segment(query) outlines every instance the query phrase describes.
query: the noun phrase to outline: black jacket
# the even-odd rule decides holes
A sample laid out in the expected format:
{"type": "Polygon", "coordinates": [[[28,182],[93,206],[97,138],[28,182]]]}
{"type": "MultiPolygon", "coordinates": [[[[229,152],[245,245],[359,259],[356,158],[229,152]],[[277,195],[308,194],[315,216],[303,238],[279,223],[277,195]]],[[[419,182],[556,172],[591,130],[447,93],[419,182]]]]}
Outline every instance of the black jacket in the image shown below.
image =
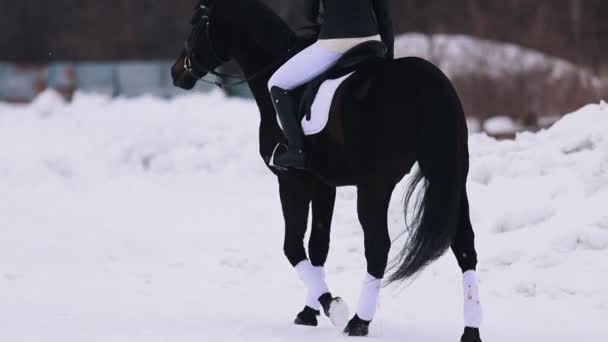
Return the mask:
{"type": "Polygon", "coordinates": [[[321,17],[321,23],[319,39],[354,38],[366,37],[380,34],[382,40],[387,46],[389,50],[389,58],[394,58],[394,31],[392,25],[392,21],[389,11],[388,0],[306,0],[308,4],[306,16],[311,21],[317,21],[317,18],[321,17]]]}

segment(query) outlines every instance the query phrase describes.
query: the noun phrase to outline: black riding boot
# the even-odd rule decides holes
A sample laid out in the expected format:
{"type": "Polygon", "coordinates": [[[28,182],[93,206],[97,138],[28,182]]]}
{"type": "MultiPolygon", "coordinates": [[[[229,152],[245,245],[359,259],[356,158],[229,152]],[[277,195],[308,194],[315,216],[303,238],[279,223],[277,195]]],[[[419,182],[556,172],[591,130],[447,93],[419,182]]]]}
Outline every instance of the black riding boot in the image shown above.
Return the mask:
{"type": "Polygon", "coordinates": [[[288,140],[288,150],[281,154],[274,156],[274,165],[284,168],[306,169],[306,156],[304,152],[304,136],[298,113],[298,104],[290,92],[278,87],[273,87],[270,91],[273,104],[281,122],[281,124],[288,140]]]}

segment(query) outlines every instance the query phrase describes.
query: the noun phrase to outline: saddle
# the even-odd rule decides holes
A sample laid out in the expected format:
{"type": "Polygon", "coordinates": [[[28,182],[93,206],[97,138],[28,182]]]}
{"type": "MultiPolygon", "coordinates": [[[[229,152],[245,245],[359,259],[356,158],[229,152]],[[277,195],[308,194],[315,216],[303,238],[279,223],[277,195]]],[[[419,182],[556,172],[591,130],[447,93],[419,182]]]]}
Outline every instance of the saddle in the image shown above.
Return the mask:
{"type": "Polygon", "coordinates": [[[320,88],[325,81],[338,79],[350,74],[361,68],[381,62],[386,61],[386,55],[388,50],[385,44],[379,41],[369,41],[358,45],[349,50],[339,59],[335,65],[308,83],[294,90],[294,94],[300,98],[299,107],[300,119],[306,117],[307,121],[311,119],[311,108],[315,100],[317,94],[320,88]]]}

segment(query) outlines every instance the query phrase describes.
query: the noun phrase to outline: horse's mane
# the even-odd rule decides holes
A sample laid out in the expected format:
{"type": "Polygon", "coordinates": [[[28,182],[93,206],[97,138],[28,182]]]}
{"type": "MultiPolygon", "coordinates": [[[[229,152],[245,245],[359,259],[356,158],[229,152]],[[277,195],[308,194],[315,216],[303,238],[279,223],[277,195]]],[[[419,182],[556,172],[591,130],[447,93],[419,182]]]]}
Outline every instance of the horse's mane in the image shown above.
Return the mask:
{"type": "Polygon", "coordinates": [[[255,41],[258,46],[269,52],[284,51],[288,43],[296,38],[295,34],[282,18],[267,6],[258,0],[218,0],[218,3],[227,10],[226,15],[231,16],[230,20],[235,22],[235,25],[243,26],[243,33],[246,34],[255,41]]]}

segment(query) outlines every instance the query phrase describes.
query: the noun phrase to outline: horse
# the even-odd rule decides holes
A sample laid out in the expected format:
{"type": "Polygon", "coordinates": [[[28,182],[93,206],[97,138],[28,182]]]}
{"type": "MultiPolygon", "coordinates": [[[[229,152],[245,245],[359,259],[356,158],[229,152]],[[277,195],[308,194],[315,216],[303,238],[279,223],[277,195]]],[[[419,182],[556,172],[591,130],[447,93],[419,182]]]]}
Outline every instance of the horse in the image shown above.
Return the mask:
{"type": "MultiPolygon", "coordinates": [[[[481,307],[478,296],[475,272],[477,261],[466,186],[469,167],[468,136],[465,115],[458,94],[447,76],[433,64],[421,58],[411,57],[388,60],[361,68],[339,86],[332,103],[330,119],[325,129],[316,135],[306,137],[306,148],[312,160],[309,170],[276,170],[269,165],[277,143],[285,143],[285,138],[276,117],[267,84],[274,71],[291,56],[312,42],[296,35],[282,19],[258,0],[198,0],[190,34],[171,71],[175,86],[191,90],[197,82],[210,74],[229,79],[235,76],[220,73],[215,70],[230,59],[234,59],[245,76],[238,83],[247,82],[260,112],[259,151],[263,160],[277,178],[285,225],[284,252],[291,265],[297,267],[308,260],[315,271],[326,263],[330,244],[330,233],[337,186],[355,186],[357,190],[357,214],[363,230],[367,275],[362,290],[358,310],[374,313],[381,280],[388,284],[411,278],[451,248],[463,273],[465,297],[465,326],[461,342],[480,342],[481,307]],[[410,172],[411,179],[406,190],[403,211],[414,210],[413,219],[406,219],[407,241],[399,251],[389,273],[386,277],[391,240],[388,229],[387,216],[390,199],[397,184],[410,172]],[[312,221],[307,255],[304,241],[311,207],[312,221]]],[[[370,319],[357,319],[349,321],[346,332],[352,336],[366,336],[370,319]]],[[[310,293],[314,282],[325,284],[325,273],[309,272],[310,279],[302,278],[310,293]]]]}

